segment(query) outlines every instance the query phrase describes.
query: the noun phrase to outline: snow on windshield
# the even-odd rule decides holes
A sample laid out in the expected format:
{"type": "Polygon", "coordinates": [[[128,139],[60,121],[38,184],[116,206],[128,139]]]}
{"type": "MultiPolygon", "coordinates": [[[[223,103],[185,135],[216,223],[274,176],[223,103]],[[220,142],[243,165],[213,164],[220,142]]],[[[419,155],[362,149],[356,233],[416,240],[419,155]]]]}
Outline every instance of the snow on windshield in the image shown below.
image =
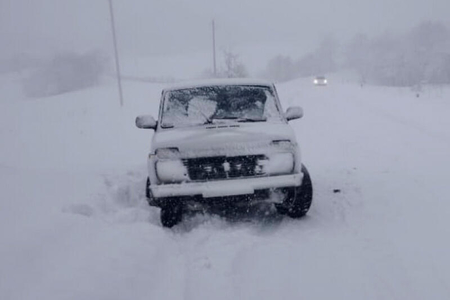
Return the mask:
{"type": "Polygon", "coordinates": [[[165,97],[162,115],[162,127],[180,127],[222,122],[226,122],[226,120],[232,120],[244,122],[281,120],[280,114],[278,109],[273,91],[269,87],[259,86],[236,86],[217,86],[199,87],[176,90],[168,92],[165,97]]]}

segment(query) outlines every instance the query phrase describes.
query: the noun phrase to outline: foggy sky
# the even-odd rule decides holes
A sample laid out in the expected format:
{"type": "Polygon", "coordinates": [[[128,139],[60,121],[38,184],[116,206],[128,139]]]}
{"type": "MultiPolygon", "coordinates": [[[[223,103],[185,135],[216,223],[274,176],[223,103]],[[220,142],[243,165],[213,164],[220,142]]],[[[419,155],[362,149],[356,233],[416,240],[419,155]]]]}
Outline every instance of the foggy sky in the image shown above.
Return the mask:
{"type": "MultiPolygon", "coordinates": [[[[287,0],[270,1],[266,0],[231,0],[223,1],[201,0],[114,0],[120,50],[124,53],[140,55],[170,54],[210,50],[211,19],[216,19],[218,48],[252,45],[273,45],[280,44],[304,47],[309,52],[323,35],[332,34],[339,39],[347,39],[360,32],[372,35],[379,34],[389,29],[399,32],[405,31],[423,21],[441,21],[450,26],[450,0],[331,0],[309,1],[287,0]]],[[[108,4],[108,0],[0,0],[0,55],[5,57],[16,53],[33,53],[50,55],[59,51],[67,51],[82,52],[94,49],[111,50],[111,37],[108,4]]]]}

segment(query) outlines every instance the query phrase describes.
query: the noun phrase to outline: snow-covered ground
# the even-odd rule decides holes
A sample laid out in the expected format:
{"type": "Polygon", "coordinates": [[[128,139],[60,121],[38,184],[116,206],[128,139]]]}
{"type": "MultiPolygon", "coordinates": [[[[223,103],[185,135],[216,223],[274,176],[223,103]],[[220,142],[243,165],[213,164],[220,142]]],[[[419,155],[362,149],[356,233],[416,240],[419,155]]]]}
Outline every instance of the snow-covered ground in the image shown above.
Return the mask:
{"type": "Polygon", "coordinates": [[[302,105],[305,111],[305,118],[292,122],[302,147],[303,158],[311,173],[315,190],[315,200],[308,216],[300,220],[272,218],[228,221],[215,216],[191,217],[171,231],[160,226],[158,209],[147,206],[144,195],[145,167],[151,132],[134,128],[134,116],[144,113],[156,114],[162,85],[125,81],[125,108],[120,109],[114,82],[107,82],[104,86],[49,98],[27,99],[22,95],[17,76],[0,77],[0,299],[337,299],[450,299],[450,175],[450,88],[428,87],[418,99],[410,90],[356,85],[337,78],[327,87],[314,87],[310,79],[298,80],[276,86],[285,108],[290,105],[302,105]]]}

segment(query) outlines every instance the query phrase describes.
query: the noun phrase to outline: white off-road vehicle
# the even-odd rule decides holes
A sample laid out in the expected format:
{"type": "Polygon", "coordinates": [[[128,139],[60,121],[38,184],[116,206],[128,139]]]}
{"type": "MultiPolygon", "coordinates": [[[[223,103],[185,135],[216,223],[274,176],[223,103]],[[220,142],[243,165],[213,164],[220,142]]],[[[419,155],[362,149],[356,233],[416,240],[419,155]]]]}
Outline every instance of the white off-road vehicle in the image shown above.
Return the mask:
{"type": "Polygon", "coordinates": [[[148,115],[136,117],[136,127],[155,130],[148,159],[148,175],[146,193],[150,205],[161,207],[161,222],[163,226],[172,227],[181,221],[183,213],[187,210],[207,210],[211,208],[231,208],[246,207],[263,202],[275,206],[278,212],[294,218],[302,217],[310,208],[313,194],[311,180],[307,170],[301,162],[300,152],[293,129],[289,126],[288,121],[303,117],[303,110],[299,107],[290,107],[283,113],[274,84],[263,81],[223,79],[182,85],[163,89],[158,120],[148,115]]]}

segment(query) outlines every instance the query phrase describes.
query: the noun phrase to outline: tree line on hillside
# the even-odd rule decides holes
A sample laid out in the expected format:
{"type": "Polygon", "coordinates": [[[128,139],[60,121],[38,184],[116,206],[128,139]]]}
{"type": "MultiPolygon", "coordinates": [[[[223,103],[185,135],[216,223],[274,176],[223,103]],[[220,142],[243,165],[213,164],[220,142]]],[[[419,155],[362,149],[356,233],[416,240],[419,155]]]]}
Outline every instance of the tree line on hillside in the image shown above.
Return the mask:
{"type": "Polygon", "coordinates": [[[324,38],[315,51],[311,52],[296,60],[288,56],[279,55],[269,61],[262,75],[267,78],[277,81],[284,81],[299,77],[320,75],[344,69],[351,69],[357,72],[361,84],[368,83],[390,86],[414,86],[422,84],[450,84],[450,30],[440,22],[425,22],[402,34],[396,35],[388,33],[371,38],[363,34],[359,34],[353,37],[348,43],[341,45],[331,36],[324,38]]]}
{"type": "Polygon", "coordinates": [[[22,80],[23,89],[26,95],[30,97],[44,97],[78,90],[99,84],[101,77],[105,72],[108,67],[108,58],[100,52],[93,51],[84,54],[68,53],[62,53],[55,56],[50,60],[44,63],[27,74],[22,80]]]}
{"type": "Polygon", "coordinates": [[[80,54],[73,52],[62,52],[48,58],[44,58],[23,53],[17,53],[13,57],[0,59],[0,74],[16,73],[20,76],[24,94],[30,97],[45,97],[78,90],[97,85],[110,68],[110,61],[109,57],[100,51],[95,50],[80,54]]]}

